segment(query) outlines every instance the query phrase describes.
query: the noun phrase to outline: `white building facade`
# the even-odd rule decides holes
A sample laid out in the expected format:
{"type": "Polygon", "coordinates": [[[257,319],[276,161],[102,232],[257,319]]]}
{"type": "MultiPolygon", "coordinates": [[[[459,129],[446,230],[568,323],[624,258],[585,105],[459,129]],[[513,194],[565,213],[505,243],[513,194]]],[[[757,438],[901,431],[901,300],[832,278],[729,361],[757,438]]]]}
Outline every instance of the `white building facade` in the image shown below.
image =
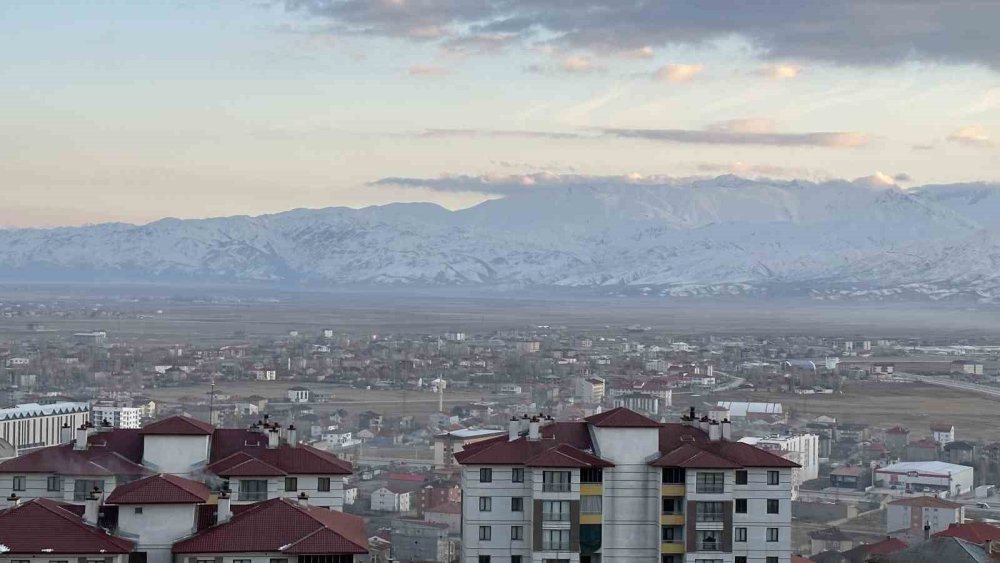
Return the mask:
{"type": "Polygon", "coordinates": [[[792,500],[796,499],[803,482],[810,480],[817,479],[819,474],[819,436],[814,434],[798,434],[794,435],[774,435],[763,437],[749,437],[741,438],[740,441],[774,453],[792,461],[801,466],[792,470],[792,500]]]}
{"type": "Polygon", "coordinates": [[[28,403],[0,410],[0,437],[17,448],[23,448],[49,446],[67,442],[72,438],[72,433],[63,430],[64,426],[74,430],[91,419],[89,404],[84,402],[59,402],[50,404],[28,403]]]}

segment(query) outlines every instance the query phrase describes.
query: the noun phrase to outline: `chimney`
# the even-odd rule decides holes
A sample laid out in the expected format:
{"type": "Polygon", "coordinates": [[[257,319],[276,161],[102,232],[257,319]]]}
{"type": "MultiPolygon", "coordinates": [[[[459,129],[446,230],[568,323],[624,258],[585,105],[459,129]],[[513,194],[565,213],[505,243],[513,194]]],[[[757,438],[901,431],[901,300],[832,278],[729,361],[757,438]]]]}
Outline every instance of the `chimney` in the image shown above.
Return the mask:
{"type": "Polygon", "coordinates": [[[512,417],[509,423],[509,441],[514,441],[518,439],[520,435],[520,422],[516,417],[512,417]]]}
{"type": "Polygon", "coordinates": [[[931,530],[930,524],[925,524],[923,529],[924,533],[924,540],[928,540],[930,536],[930,528],[931,530]]]}
{"type": "Polygon", "coordinates": [[[689,414],[688,416],[689,418],[692,422],[697,420],[694,406],[690,406],[689,410],[689,414]]]}
{"type": "Polygon", "coordinates": [[[84,520],[87,524],[95,526],[97,525],[99,512],[101,494],[101,490],[95,487],[88,496],[85,502],[84,520]]]}
{"type": "Polygon", "coordinates": [[[529,426],[528,439],[534,441],[540,440],[540,423],[538,417],[533,417],[530,419],[529,426]]]}
{"type": "Polygon", "coordinates": [[[295,425],[289,425],[287,429],[286,436],[287,443],[291,447],[295,447],[297,444],[297,431],[295,425]]]}
{"type": "Polygon", "coordinates": [[[69,443],[73,441],[73,431],[68,423],[64,423],[60,430],[60,443],[62,444],[69,443]]]}
{"type": "Polygon", "coordinates": [[[7,503],[7,506],[12,508],[18,506],[22,500],[15,493],[11,493],[11,495],[6,499],[7,503]]]}
{"type": "Polygon", "coordinates": [[[268,432],[268,440],[267,449],[273,449],[278,448],[280,442],[280,438],[279,429],[272,427],[268,432]]]}
{"type": "Polygon", "coordinates": [[[730,420],[727,418],[722,421],[721,426],[721,436],[723,440],[732,441],[732,425],[730,420]]]}
{"type": "Polygon", "coordinates": [[[309,506],[308,501],[309,497],[305,491],[299,493],[297,500],[300,506],[306,508],[309,506]]]}
{"type": "Polygon", "coordinates": [[[102,421],[98,431],[101,432],[109,432],[113,430],[112,424],[105,418],[102,421]]]}
{"type": "Polygon", "coordinates": [[[709,439],[714,442],[719,441],[722,437],[722,433],[721,424],[715,421],[709,421],[709,439]]]}
{"type": "Polygon", "coordinates": [[[710,422],[707,416],[703,416],[699,421],[699,427],[704,433],[708,434],[710,422]]]}
{"type": "Polygon", "coordinates": [[[523,414],[520,423],[520,432],[527,432],[529,429],[529,418],[527,414],[523,414]]]}
{"type": "Polygon", "coordinates": [[[74,450],[86,450],[88,447],[88,429],[86,424],[82,424],[76,431],[76,437],[74,445],[74,450]]]}
{"type": "Polygon", "coordinates": [[[231,519],[232,515],[231,502],[231,497],[228,490],[222,490],[218,496],[217,513],[217,523],[220,524],[227,522],[231,519]]]}

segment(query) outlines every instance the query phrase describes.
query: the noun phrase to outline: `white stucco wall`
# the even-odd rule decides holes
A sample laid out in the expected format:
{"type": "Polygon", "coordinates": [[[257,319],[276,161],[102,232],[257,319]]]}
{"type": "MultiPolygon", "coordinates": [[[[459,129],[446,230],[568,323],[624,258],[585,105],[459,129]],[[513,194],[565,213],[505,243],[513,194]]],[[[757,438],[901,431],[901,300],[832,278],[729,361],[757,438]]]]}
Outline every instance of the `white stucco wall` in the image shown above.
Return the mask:
{"type": "Polygon", "coordinates": [[[136,551],[147,551],[147,563],[171,563],[171,549],[174,542],[193,533],[196,526],[196,510],[193,504],[185,505],[124,505],[119,507],[119,517],[118,522],[120,531],[130,539],[137,541],[136,551]],[[136,514],[136,508],[141,509],[142,514],[136,514]]]}
{"type": "Polygon", "coordinates": [[[143,464],[149,466],[157,471],[182,476],[190,476],[196,467],[206,463],[209,455],[209,436],[170,436],[148,435],[144,437],[143,464]]]}

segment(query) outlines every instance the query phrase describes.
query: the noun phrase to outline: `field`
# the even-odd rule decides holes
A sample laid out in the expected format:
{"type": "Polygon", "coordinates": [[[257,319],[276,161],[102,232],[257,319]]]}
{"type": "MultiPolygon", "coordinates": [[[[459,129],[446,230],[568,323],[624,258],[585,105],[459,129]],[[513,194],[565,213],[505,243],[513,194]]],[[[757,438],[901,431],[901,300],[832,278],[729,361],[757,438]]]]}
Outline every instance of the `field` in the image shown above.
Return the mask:
{"type": "Polygon", "coordinates": [[[908,383],[851,383],[846,386],[843,394],[823,395],[792,395],[783,393],[735,392],[713,396],[713,400],[748,400],[760,402],[780,402],[794,415],[811,418],[823,415],[834,417],[840,422],[860,423],[876,426],[902,425],[909,428],[914,439],[925,433],[929,434],[928,425],[932,422],[948,422],[955,425],[958,439],[998,440],[997,430],[1000,426],[1000,401],[975,394],[931,385],[908,383]]]}

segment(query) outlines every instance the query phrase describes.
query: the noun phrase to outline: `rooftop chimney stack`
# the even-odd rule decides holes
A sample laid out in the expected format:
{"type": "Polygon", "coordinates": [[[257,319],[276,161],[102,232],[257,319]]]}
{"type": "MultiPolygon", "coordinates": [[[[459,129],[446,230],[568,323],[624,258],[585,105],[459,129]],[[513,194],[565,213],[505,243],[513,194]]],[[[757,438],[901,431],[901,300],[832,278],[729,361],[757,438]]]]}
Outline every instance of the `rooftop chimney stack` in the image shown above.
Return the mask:
{"type": "Polygon", "coordinates": [[[924,533],[924,538],[925,540],[929,540],[930,536],[930,528],[931,530],[930,524],[925,524],[923,529],[924,533]]]}
{"type": "Polygon", "coordinates": [[[529,422],[529,426],[528,439],[534,441],[540,440],[540,420],[536,417],[532,417],[529,422]]]}
{"type": "Polygon", "coordinates": [[[708,435],[710,423],[709,419],[707,415],[700,418],[699,423],[699,428],[708,435]]]}
{"type": "Polygon", "coordinates": [[[88,525],[96,526],[98,522],[99,510],[101,495],[101,490],[95,487],[88,496],[85,502],[84,520],[88,525]]]}
{"type": "Polygon", "coordinates": [[[732,425],[730,420],[727,418],[722,421],[721,426],[722,438],[723,440],[732,441],[732,425]]]}
{"type": "Polygon", "coordinates": [[[11,493],[7,498],[7,506],[12,508],[18,506],[22,500],[15,493],[11,493]]]}
{"type": "Polygon", "coordinates": [[[280,434],[277,428],[272,427],[268,431],[268,440],[267,449],[274,449],[278,448],[280,441],[280,434]]]}
{"type": "Polygon", "coordinates": [[[229,521],[232,517],[231,498],[230,494],[228,490],[224,490],[218,495],[217,514],[217,523],[221,524],[229,521]]]}
{"type": "Polygon", "coordinates": [[[709,422],[709,430],[708,432],[710,441],[714,442],[719,441],[722,437],[722,431],[721,424],[713,420],[709,422]]]}
{"type": "Polygon", "coordinates": [[[76,436],[74,446],[74,450],[86,450],[88,446],[88,429],[86,424],[82,424],[76,431],[76,436]]]}
{"type": "Polygon", "coordinates": [[[527,414],[523,414],[520,423],[520,432],[527,432],[529,429],[529,418],[527,414]]]}
{"type": "Polygon", "coordinates": [[[287,429],[286,436],[287,443],[291,447],[296,447],[297,443],[297,428],[293,425],[289,425],[287,429]]]}
{"type": "Polygon", "coordinates": [[[514,441],[518,439],[520,434],[520,422],[516,417],[512,417],[509,423],[509,441],[514,441]]]}
{"type": "Polygon", "coordinates": [[[305,508],[309,506],[308,501],[309,497],[306,492],[302,491],[298,496],[298,502],[301,506],[305,508]]]}
{"type": "Polygon", "coordinates": [[[113,430],[113,427],[111,423],[105,418],[103,418],[99,430],[99,432],[109,432],[113,430]]]}
{"type": "Polygon", "coordinates": [[[72,428],[68,423],[64,423],[60,430],[60,443],[63,444],[69,443],[73,441],[73,432],[72,428]]]}

